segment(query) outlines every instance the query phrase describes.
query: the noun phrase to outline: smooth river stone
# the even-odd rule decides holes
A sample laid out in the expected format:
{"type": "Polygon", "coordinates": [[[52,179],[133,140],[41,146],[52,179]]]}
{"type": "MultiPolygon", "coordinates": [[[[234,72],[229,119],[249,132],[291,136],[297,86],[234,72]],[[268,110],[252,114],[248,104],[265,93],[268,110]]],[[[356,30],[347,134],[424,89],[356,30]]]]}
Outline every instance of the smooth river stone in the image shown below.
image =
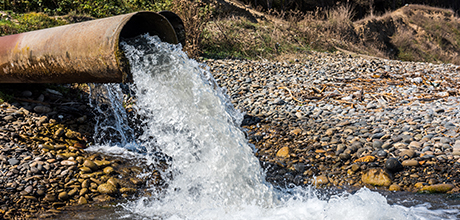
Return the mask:
{"type": "Polygon", "coordinates": [[[396,149],[404,148],[408,145],[407,144],[399,142],[394,144],[393,143],[393,147],[397,148],[396,149]]]}
{"type": "Polygon", "coordinates": [[[454,187],[454,185],[452,184],[437,184],[435,185],[425,186],[419,191],[421,192],[438,193],[445,193],[453,189],[454,187]]]}
{"type": "Polygon", "coordinates": [[[416,141],[412,141],[409,145],[409,147],[416,148],[417,149],[421,148],[422,144],[422,143],[416,141]]]}
{"type": "Polygon", "coordinates": [[[98,167],[93,161],[89,160],[85,160],[83,164],[83,166],[90,168],[92,171],[96,171],[98,168],[98,167]]]}
{"type": "Polygon", "coordinates": [[[113,194],[117,193],[117,189],[114,185],[107,183],[103,184],[102,184],[97,187],[98,192],[102,194],[113,194]]]}
{"type": "Polygon", "coordinates": [[[289,147],[285,147],[281,148],[277,153],[276,156],[279,157],[285,158],[286,157],[289,155],[289,147]]]}
{"type": "Polygon", "coordinates": [[[399,161],[398,159],[394,158],[390,158],[386,160],[385,164],[385,168],[389,171],[393,173],[395,173],[403,170],[404,169],[402,165],[399,161]]]}
{"type": "Polygon", "coordinates": [[[78,163],[76,161],[68,160],[63,160],[62,162],[61,160],[61,165],[68,166],[76,165],[78,163]]]}
{"type": "Polygon", "coordinates": [[[399,154],[400,157],[409,156],[407,157],[411,158],[415,155],[415,151],[413,150],[402,150],[399,154]]]}
{"type": "Polygon", "coordinates": [[[417,160],[406,160],[402,162],[402,165],[405,166],[418,166],[419,164],[417,160]]]}

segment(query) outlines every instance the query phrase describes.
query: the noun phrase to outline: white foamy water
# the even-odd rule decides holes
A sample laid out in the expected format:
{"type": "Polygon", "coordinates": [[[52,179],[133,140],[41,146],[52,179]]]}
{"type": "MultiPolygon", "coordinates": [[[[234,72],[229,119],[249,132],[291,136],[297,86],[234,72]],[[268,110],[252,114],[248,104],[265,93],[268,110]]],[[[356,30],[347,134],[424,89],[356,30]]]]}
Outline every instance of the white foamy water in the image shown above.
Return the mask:
{"type": "MultiPolygon", "coordinates": [[[[129,156],[137,155],[146,159],[148,163],[155,163],[157,157],[151,156],[160,151],[172,158],[169,168],[163,172],[163,176],[173,176],[167,182],[168,187],[160,193],[156,189],[151,189],[152,195],[139,198],[135,201],[123,204],[123,218],[150,219],[433,219],[454,218],[455,210],[430,210],[425,206],[406,207],[399,205],[389,205],[385,197],[367,189],[362,189],[353,194],[340,194],[324,198],[313,188],[297,188],[286,191],[275,190],[265,179],[264,173],[239,127],[243,115],[235,110],[222,89],[218,87],[207,67],[189,59],[180,47],[160,42],[157,37],[144,36],[121,44],[131,64],[134,82],[132,88],[137,99],[135,108],[142,121],[137,129],[144,131],[140,136],[134,137],[132,128],[127,128],[123,117],[113,116],[116,125],[103,125],[110,130],[121,130],[116,135],[123,135],[123,130],[128,132],[128,137],[118,137],[119,143],[100,144],[91,148],[129,156]],[[142,154],[135,153],[137,147],[142,154]]],[[[121,103],[120,89],[115,84],[106,87],[110,92],[102,92],[111,96],[108,100],[121,103]]],[[[98,131],[102,134],[111,133],[103,129],[98,131]]]]}

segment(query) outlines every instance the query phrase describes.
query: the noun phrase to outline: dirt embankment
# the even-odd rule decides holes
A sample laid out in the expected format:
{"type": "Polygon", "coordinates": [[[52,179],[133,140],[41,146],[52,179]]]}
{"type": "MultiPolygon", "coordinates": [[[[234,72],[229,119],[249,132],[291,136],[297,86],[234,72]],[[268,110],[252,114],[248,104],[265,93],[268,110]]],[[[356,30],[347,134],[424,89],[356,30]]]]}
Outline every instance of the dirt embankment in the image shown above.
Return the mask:
{"type": "Polygon", "coordinates": [[[360,21],[354,22],[354,28],[360,40],[364,46],[368,46],[375,47],[384,52],[389,58],[413,61],[427,61],[434,62],[439,61],[460,64],[460,59],[457,57],[460,50],[460,20],[452,10],[436,8],[427,6],[415,5],[408,5],[397,10],[379,17],[371,17],[360,21]]]}
{"type": "MultiPolygon", "coordinates": [[[[242,42],[246,46],[232,49],[236,51],[243,51],[249,54],[253,51],[245,51],[249,44],[257,44],[258,36],[264,39],[268,38],[279,43],[272,47],[262,40],[256,48],[266,51],[272,51],[276,56],[285,53],[293,53],[292,48],[300,48],[324,51],[343,50],[361,54],[406,61],[438,62],[460,64],[460,59],[458,55],[460,50],[460,19],[452,10],[420,5],[408,5],[391,12],[378,16],[370,15],[364,19],[353,21],[353,16],[356,10],[351,5],[340,5],[336,8],[303,14],[295,12],[263,13],[253,9],[249,6],[230,0],[213,0],[218,16],[206,28],[210,32],[209,36],[215,36],[207,39],[213,47],[225,38],[226,44],[219,46],[223,48],[238,44],[227,42],[242,42]],[[240,34],[233,30],[234,26],[238,26],[240,34]],[[220,28],[213,28],[216,24],[220,28]],[[246,25],[237,25],[241,22],[246,25]]],[[[272,55],[258,54],[258,56],[265,57],[272,55]]]]}

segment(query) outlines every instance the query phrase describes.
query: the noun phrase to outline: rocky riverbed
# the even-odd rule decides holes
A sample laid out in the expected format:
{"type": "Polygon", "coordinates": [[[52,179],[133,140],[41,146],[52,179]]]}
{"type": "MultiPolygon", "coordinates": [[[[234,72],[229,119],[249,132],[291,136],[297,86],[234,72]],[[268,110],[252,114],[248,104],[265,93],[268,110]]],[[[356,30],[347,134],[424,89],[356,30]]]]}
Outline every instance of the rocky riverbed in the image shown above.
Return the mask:
{"type": "MultiPolygon", "coordinates": [[[[291,184],[342,188],[367,186],[373,188],[414,192],[431,192],[459,194],[460,145],[459,130],[460,120],[459,75],[460,67],[454,65],[405,62],[356,57],[340,53],[326,53],[312,52],[302,57],[284,62],[233,60],[205,60],[220,86],[227,88],[229,96],[236,107],[247,113],[243,125],[249,140],[254,146],[256,155],[267,172],[267,180],[277,186],[285,187],[291,184]]],[[[13,97],[11,101],[0,104],[0,218],[43,218],[58,215],[65,207],[79,205],[83,208],[109,201],[118,201],[143,192],[143,188],[152,184],[162,185],[161,177],[157,171],[160,167],[138,167],[139,161],[85,151],[86,147],[91,144],[96,114],[89,105],[89,99],[86,92],[68,85],[53,87],[42,86],[18,87],[9,85],[7,90],[13,97]],[[152,173],[139,178],[138,173],[152,173]]]]}
{"type": "MultiPolygon", "coordinates": [[[[3,102],[0,106],[0,219],[43,218],[56,216],[67,206],[79,205],[83,208],[87,208],[94,204],[101,204],[111,201],[120,201],[138,193],[146,184],[145,180],[136,176],[145,172],[144,167],[138,167],[139,162],[100,154],[96,152],[88,152],[84,150],[91,142],[92,134],[94,130],[94,117],[86,94],[80,90],[69,88],[70,86],[57,86],[66,93],[60,92],[43,85],[30,85],[19,89],[14,85],[4,85],[9,94],[15,97],[11,103],[3,102]]],[[[149,184],[158,184],[160,180],[156,172],[152,169],[152,175],[149,175],[149,184]]]]}
{"type": "Polygon", "coordinates": [[[459,132],[460,118],[459,77],[460,67],[448,64],[436,64],[393,61],[381,59],[366,59],[341,53],[334,54],[313,52],[290,62],[244,61],[236,60],[209,60],[205,61],[220,85],[228,89],[228,93],[236,107],[248,114],[244,122],[250,142],[255,145],[257,155],[268,172],[266,179],[276,185],[285,186],[291,183],[298,185],[313,184],[319,187],[359,187],[366,186],[398,191],[453,193],[459,193],[460,143],[459,132]]]}

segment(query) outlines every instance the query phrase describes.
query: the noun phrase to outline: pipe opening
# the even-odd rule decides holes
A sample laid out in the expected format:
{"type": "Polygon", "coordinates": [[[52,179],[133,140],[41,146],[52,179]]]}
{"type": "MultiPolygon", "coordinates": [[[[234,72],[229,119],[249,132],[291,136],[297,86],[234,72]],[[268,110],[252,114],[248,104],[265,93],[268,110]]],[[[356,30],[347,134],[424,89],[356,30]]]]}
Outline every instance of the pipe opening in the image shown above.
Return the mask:
{"type": "Polygon", "coordinates": [[[178,42],[175,32],[168,20],[164,17],[158,14],[149,12],[139,12],[132,16],[129,20],[123,27],[120,34],[120,38],[130,38],[135,37],[142,34],[148,33],[152,36],[156,35],[160,37],[161,40],[172,44],[177,44],[178,42]]]}
{"type": "MultiPolygon", "coordinates": [[[[162,41],[170,43],[175,44],[179,43],[175,32],[173,28],[168,19],[159,14],[150,12],[138,12],[129,19],[125,25],[124,24],[120,33],[119,39],[123,39],[132,38],[144,34],[148,33],[152,36],[158,36],[162,41]]],[[[132,76],[130,71],[129,62],[122,51],[119,48],[116,52],[119,67],[123,75],[123,82],[132,82],[132,76]]]]}

